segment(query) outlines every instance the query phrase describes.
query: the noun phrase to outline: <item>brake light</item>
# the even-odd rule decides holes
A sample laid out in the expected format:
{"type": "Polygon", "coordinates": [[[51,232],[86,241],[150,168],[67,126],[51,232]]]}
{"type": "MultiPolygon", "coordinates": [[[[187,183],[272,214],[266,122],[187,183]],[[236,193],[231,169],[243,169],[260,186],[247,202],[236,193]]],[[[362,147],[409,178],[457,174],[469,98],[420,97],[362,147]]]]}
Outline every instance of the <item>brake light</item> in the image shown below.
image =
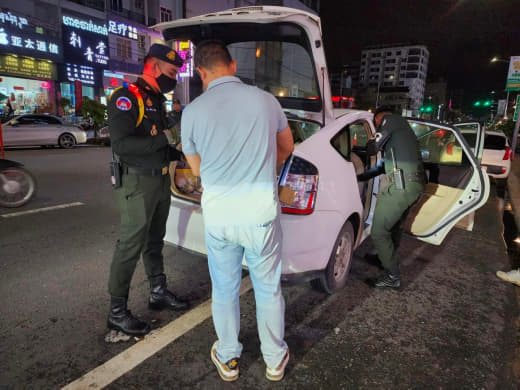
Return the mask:
{"type": "Polygon", "coordinates": [[[508,146],[506,146],[505,149],[505,153],[503,157],[503,160],[509,160],[511,158],[512,152],[511,148],[508,146]]]}
{"type": "Polygon", "coordinates": [[[314,209],[318,185],[318,170],[313,164],[299,157],[293,156],[284,170],[280,182],[282,196],[280,197],[281,208],[283,213],[305,215],[311,214],[314,209]]]}

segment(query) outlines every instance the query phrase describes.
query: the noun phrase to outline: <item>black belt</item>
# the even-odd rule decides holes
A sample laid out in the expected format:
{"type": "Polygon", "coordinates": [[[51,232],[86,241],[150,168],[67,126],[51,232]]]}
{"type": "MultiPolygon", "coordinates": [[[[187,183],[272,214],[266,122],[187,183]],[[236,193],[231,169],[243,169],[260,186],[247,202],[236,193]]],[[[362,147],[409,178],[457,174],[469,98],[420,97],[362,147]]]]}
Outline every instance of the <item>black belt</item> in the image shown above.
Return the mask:
{"type": "Polygon", "coordinates": [[[169,167],[165,166],[161,168],[149,168],[131,167],[123,164],[122,168],[122,172],[125,174],[132,174],[150,176],[162,176],[168,174],[168,168],[169,167]]]}

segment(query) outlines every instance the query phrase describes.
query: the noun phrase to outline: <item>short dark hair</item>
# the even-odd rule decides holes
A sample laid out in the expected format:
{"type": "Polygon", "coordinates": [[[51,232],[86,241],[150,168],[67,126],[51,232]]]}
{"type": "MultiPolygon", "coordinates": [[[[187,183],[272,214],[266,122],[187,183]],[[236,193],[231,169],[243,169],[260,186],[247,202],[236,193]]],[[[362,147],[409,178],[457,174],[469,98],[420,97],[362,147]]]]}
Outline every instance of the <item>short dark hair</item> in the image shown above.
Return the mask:
{"type": "Polygon", "coordinates": [[[393,114],[393,108],[390,106],[384,105],[377,107],[374,113],[374,118],[380,113],[386,113],[393,114]]]}
{"type": "Polygon", "coordinates": [[[212,69],[216,65],[225,65],[227,66],[231,64],[232,60],[231,56],[224,42],[217,40],[207,40],[199,43],[196,48],[194,58],[194,63],[195,67],[200,67],[208,69],[212,69]]]}

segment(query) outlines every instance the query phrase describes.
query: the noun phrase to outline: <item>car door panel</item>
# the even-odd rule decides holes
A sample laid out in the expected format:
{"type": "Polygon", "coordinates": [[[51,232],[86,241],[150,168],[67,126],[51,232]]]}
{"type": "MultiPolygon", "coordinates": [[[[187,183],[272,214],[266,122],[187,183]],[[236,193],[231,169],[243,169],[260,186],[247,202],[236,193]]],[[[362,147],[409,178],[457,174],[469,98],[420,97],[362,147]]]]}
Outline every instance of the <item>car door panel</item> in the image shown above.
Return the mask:
{"type": "MultiPolygon", "coordinates": [[[[411,121],[412,128],[418,137],[428,179],[424,192],[416,204],[411,208],[405,224],[405,230],[417,238],[439,246],[450,230],[464,217],[471,219],[472,213],[487,201],[489,194],[489,179],[478,163],[469,146],[463,138],[459,131],[452,127],[418,121],[411,121]]],[[[463,225],[467,229],[471,229],[474,221],[470,220],[463,225]]]]}

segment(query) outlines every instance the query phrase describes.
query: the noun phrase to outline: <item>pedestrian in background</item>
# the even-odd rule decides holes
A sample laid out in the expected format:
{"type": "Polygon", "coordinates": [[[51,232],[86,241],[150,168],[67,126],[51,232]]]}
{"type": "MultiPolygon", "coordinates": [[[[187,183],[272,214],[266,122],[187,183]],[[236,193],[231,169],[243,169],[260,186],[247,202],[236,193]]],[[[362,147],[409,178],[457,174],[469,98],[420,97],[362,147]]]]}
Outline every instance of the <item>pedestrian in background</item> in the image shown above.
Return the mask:
{"type": "Polygon", "coordinates": [[[393,114],[390,107],[381,107],[374,113],[374,122],[376,129],[380,136],[376,143],[377,148],[383,151],[384,164],[357,176],[363,181],[384,173],[385,180],[381,180],[371,230],[371,237],[379,260],[385,270],[373,282],[374,287],[381,287],[400,288],[400,270],[397,252],[402,236],[403,223],[408,213],[409,208],[418,200],[424,189],[424,170],[418,142],[415,134],[406,120],[400,116],[393,114]]]}
{"type": "Polygon", "coordinates": [[[211,358],[224,381],[237,380],[239,373],[238,361],[242,351],[242,345],[238,340],[240,326],[239,293],[242,271],[241,264],[244,254],[255,292],[257,321],[262,354],[267,367],[266,375],[269,380],[282,380],[289,357],[289,350],[284,340],[284,299],[281,292],[281,254],[282,234],[280,225],[276,175],[277,165],[290,155],[294,147],[291,131],[280,105],[273,96],[255,87],[245,85],[235,75],[236,63],[231,57],[224,43],[217,41],[204,41],[197,46],[194,58],[196,68],[201,78],[205,92],[184,109],[181,126],[181,137],[184,154],[195,175],[200,175],[204,188],[202,204],[209,269],[212,282],[212,311],[214,324],[218,339],[211,348],[211,358]]]}
{"type": "Polygon", "coordinates": [[[111,298],[110,312],[108,318],[108,327],[131,335],[142,336],[150,331],[150,325],[133,316],[127,307],[130,284],[137,263],[142,253],[145,270],[150,282],[149,308],[159,310],[166,309],[183,310],[189,305],[167,289],[162,254],[163,242],[170,205],[170,177],[167,172],[170,159],[170,144],[174,143],[172,135],[168,128],[163,94],[175,89],[177,71],[183,64],[183,60],[175,51],[164,45],[153,44],[145,60],[143,74],[133,85],[115,90],[111,96],[107,108],[112,149],[119,159],[121,167],[121,186],[115,189],[116,202],[121,216],[119,236],[111,264],[108,287],[111,298]]]}

